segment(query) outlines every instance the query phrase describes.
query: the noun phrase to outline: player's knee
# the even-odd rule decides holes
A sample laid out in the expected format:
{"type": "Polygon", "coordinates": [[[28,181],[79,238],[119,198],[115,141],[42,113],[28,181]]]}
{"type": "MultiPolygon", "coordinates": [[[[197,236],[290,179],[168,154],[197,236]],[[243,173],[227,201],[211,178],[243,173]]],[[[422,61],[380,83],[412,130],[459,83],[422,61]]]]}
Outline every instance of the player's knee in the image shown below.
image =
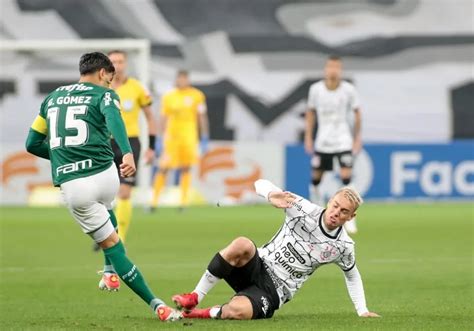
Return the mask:
{"type": "Polygon", "coordinates": [[[119,190],[118,195],[119,199],[121,199],[126,200],[131,198],[131,196],[132,186],[131,186],[127,184],[121,184],[119,190]]]}
{"type": "Polygon", "coordinates": [[[342,178],[342,181],[343,185],[349,185],[351,181],[351,177],[344,177],[346,178],[342,178]]]}
{"type": "Polygon", "coordinates": [[[232,251],[238,255],[242,257],[246,257],[253,256],[254,250],[255,250],[255,246],[253,242],[249,239],[245,237],[238,237],[231,243],[232,251]]]}
{"type": "Polygon", "coordinates": [[[166,168],[160,168],[158,172],[163,175],[166,176],[168,173],[168,169],[166,168]]]}
{"type": "Polygon", "coordinates": [[[231,301],[231,302],[224,306],[222,310],[221,316],[221,320],[222,319],[247,320],[252,318],[252,313],[248,311],[247,307],[237,303],[235,303],[231,301]]]}
{"type": "Polygon", "coordinates": [[[321,180],[321,178],[312,178],[312,185],[314,186],[318,186],[320,184],[321,180]]]}

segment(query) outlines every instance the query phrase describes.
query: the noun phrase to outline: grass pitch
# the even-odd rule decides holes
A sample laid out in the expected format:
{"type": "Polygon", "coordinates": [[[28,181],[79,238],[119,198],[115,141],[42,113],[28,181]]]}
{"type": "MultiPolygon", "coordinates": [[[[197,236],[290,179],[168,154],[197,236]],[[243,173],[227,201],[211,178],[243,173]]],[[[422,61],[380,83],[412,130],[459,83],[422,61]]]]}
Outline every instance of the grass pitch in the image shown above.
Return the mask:
{"type": "MultiPolygon", "coordinates": [[[[347,293],[342,273],[335,265],[320,268],[296,296],[269,320],[243,321],[192,320],[168,324],[162,323],[155,318],[147,306],[125,286],[117,293],[105,293],[96,289],[99,277],[96,273],[103,262],[102,254],[91,252],[92,240],[83,235],[65,208],[2,208],[0,225],[1,257],[0,271],[1,291],[0,328],[23,330],[158,330],[315,330],[380,329],[403,330],[423,329],[450,330],[473,330],[473,207],[468,204],[367,204],[360,208],[358,221],[359,233],[355,235],[357,262],[364,281],[369,309],[382,315],[382,319],[364,319],[357,317],[347,293]]],[[[222,208],[211,207],[191,208],[180,214],[174,209],[160,209],[153,214],[146,214],[136,207],[127,244],[128,254],[139,267],[156,294],[170,303],[170,295],[192,290],[213,255],[237,236],[248,236],[260,245],[268,241],[282,223],[283,213],[269,206],[222,208]]],[[[208,296],[202,305],[207,306],[226,302],[233,292],[222,281],[208,296]]]]}

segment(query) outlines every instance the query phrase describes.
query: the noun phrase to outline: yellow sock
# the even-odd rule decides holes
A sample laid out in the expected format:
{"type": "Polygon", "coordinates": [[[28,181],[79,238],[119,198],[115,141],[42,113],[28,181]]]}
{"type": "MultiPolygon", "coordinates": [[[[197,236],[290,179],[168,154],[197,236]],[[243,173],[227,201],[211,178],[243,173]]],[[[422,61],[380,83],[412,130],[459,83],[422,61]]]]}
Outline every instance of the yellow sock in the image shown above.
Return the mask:
{"type": "Polygon", "coordinates": [[[181,196],[181,206],[186,206],[188,203],[188,197],[189,191],[191,184],[191,175],[190,171],[183,171],[181,174],[180,182],[181,196]]]}
{"type": "Polygon", "coordinates": [[[124,242],[130,225],[132,214],[132,204],[130,199],[117,199],[116,214],[118,226],[118,234],[121,240],[124,242]]]}
{"type": "Polygon", "coordinates": [[[152,207],[156,207],[158,203],[159,197],[165,185],[166,180],[166,176],[164,173],[160,172],[155,176],[154,186],[153,188],[152,207]]]}

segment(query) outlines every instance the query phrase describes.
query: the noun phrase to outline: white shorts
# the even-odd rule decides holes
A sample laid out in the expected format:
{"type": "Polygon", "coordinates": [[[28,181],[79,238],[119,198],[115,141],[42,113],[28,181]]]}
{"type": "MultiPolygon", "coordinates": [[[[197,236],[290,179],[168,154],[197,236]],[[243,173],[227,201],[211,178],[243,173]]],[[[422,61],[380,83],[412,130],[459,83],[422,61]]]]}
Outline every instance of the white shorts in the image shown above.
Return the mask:
{"type": "Polygon", "coordinates": [[[112,209],[112,203],[119,189],[119,179],[117,170],[113,162],[110,167],[106,170],[97,174],[72,180],[59,185],[65,202],[70,212],[82,229],[84,233],[88,234],[98,243],[103,241],[115,231],[111,221],[108,210],[112,209]]]}

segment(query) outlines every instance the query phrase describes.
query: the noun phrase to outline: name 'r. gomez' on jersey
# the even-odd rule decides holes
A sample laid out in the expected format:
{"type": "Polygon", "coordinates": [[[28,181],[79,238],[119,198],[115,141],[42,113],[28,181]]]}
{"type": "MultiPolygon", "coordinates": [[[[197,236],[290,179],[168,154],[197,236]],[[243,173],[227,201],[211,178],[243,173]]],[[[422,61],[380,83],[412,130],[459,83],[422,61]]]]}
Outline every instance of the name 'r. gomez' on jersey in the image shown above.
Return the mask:
{"type": "Polygon", "coordinates": [[[322,224],[325,210],[303,198],[298,196],[292,208],[286,209],[285,221],[281,228],[271,240],[257,251],[264,262],[273,281],[280,299],[280,306],[290,300],[317,268],[325,264],[335,263],[344,271],[351,270],[355,265],[354,242],[341,226],[333,236],[325,231],[322,224]]]}
{"type": "Polygon", "coordinates": [[[360,108],[360,103],[359,96],[354,86],[350,83],[346,81],[341,81],[338,87],[334,90],[329,90],[326,86],[324,79],[311,85],[308,98],[308,109],[315,109],[317,116],[317,123],[318,127],[315,142],[315,150],[322,153],[337,153],[352,150],[353,139],[353,135],[351,131],[351,113],[356,109],[360,108]]]}

